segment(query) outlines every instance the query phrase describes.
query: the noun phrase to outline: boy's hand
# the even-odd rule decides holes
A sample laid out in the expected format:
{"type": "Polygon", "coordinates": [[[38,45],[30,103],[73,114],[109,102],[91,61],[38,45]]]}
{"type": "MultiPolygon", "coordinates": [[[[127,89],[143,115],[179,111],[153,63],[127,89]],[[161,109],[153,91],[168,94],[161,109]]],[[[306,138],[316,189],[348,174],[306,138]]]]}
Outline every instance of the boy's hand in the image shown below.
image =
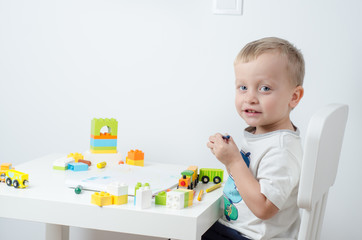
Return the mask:
{"type": "Polygon", "coordinates": [[[241,155],[237,146],[233,140],[232,136],[228,139],[224,139],[222,134],[218,133],[209,137],[209,142],[207,143],[207,147],[210,148],[211,152],[215,155],[217,159],[225,165],[227,169],[231,163],[235,161],[239,161],[241,157],[241,155]]]}

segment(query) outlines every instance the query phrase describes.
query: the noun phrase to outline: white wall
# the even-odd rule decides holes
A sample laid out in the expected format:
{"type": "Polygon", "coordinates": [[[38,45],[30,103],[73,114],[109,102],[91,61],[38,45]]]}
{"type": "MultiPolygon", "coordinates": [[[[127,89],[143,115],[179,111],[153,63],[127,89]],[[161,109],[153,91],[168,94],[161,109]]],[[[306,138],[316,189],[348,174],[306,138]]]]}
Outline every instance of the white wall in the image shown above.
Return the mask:
{"type": "MultiPolygon", "coordinates": [[[[124,155],[129,149],[141,148],[149,160],[215,167],[220,165],[206,148],[207,137],[215,132],[230,133],[238,140],[245,125],[238,117],[233,105],[233,74],[232,63],[236,54],[245,43],[266,36],[277,36],[288,39],[302,49],[306,62],[305,97],[293,114],[294,121],[304,134],[310,116],[320,107],[332,102],[349,103],[350,111],[336,184],[330,192],[321,239],[359,239],[362,234],[360,222],[362,196],[361,183],[362,162],[359,157],[362,115],[361,105],[362,43],[361,13],[362,1],[335,1],[245,0],[243,16],[221,16],[212,14],[210,0],[193,1],[145,0],[121,1],[70,0],[54,1],[38,0],[28,1],[22,0],[14,1],[0,0],[0,162],[12,162],[16,164],[54,152],[67,153],[89,149],[90,120],[94,117],[113,117],[119,120],[118,148],[124,155]]],[[[4,219],[0,219],[0,231],[3,238],[30,236],[36,236],[27,239],[39,239],[44,228],[43,224],[4,219]],[[15,232],[9,231],[10,227],[24,230],[15,232]]],[[[81,229],[72,229],[72,234],[78,239],[90,239],[81,229]]],[[[109,233],[100,233],[112,240],[117,237],[109,233]]]]}

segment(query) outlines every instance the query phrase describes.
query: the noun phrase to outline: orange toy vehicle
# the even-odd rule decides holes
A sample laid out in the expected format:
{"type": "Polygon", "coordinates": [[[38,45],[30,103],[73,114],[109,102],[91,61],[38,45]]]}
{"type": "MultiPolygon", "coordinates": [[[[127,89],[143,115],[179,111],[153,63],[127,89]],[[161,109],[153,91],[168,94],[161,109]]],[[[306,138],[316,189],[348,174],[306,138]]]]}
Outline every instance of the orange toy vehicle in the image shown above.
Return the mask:
{"type": "Polygon", "coordinates": [[[5,182],[5,174],[7,170],[15,169],[13,168],[11,163],[2,163],[4,164],[0,164],[0,182],[5,182]]]}

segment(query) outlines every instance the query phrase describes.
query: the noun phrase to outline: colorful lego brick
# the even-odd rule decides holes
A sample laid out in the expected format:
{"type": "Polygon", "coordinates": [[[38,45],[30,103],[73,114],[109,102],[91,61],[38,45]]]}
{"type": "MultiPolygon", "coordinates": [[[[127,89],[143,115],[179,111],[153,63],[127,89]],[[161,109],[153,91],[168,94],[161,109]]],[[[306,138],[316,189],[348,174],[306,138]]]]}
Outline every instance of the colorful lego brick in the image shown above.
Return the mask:
{"type": "Polygon", "coordinates": [[[180,189],[176,189],[178,190],[174,190],[167,193],[166,206],[167,207],[176,209],[180,209],[188,207],[192,205],[193,203],[194,190],[180,189]]]}
{"type": "Polygon", "coordinates": [[[87,171],[89,167],[87,164],[79,162],[72,162],[74,163],[69,163],[68,165],[68,169],[74,171],[87,171]]]}
{"type": "Polygon", "coordinates": [[[117,147],[112,146],[104,147],[97,147],[91,146],[90,149],[93,150],[99,151],[112,150],[117,150],[117,147]]]}
{"type": "Polygon", "coordinates": [[[128,186],[126,184],[117,182],[113,182],[106,186],[106,192],[110,193],[110,194],[115,196],[128,195],[128,186]]]}
{"type": "Polygon", "coordinates": [[[159,192],[155,197],[155,204],[158,205],[166,205],[166,203],[167,195],[165,191],[161,191],[163,192],[159,192]]]}
{"type": "Polygon", "coordinates": [[[135,207],[137,208],[144,209],[149,208],[151,207],[152,197],[152,192],[149,186],[144,186],[146,187],[140,187],[140,188],[136,190],[136,202],[135,207]]]}
{"type": "Polygon", "coordinates": [[[118,196],[112,195],[112,204],[117,205],[127,204],[128,202],[128,195],[122,195],[118,196]]]}
{"type": "Polygon", "coordinates": [[[108,205],[112,205],[112,197],[109,193],[101,192],[97,192],[93,194],[92,193],[91,199],[91,203],[97,205],[101,207],[104,206],[108,205]]]}
{"type": "Polygon", "coordinates": [[[53,162],[53,169],[58,170],[67,170],[68,168],[68,164],[73,162],[75,161],[74,158],[71,158],[63,157],[58,159],[53,162]]]}
{"type": "Polygon", "coordinates": [[[132,160],[144,160],[144,154],[141,150],[135,149],[137,150],[133,150],[129,151],[127,157],[132,160]]]}
{"type": "Polygon", "coordinates": [[[126,164],[130,165],[139,166],[144,166],[144,160],[135,160],[129,159],[127,156],[126,159],[126,164]]]}
{"type": "Polygon", "coordinates": [[[91,138],[91,146],[96,147],[117,147],[117,139],[95,139],[91,138]]]}
{"type": "Polygon", "coordinates": [[[75,152],[77,153],[72,153],[68,154],[67,158],[73,158],[75,162],[78,162],[79,159],[84,159],[84,156],[80,153],[79,153],[75,152]]]}
{"type": "Polygon", "coordinates": [[[118,123],[116,119],[112,118],[111,119],[105,118],[106,119],[98,118],[93,118],[91,124],[91,135],[96,136],[101,136],[101,134],[100,132],[103,127],[108,127],[108,133],[112,136],[117,136],[118,128],[118,123]]]}
{"type": "Polygon", "coordinates": [[[96,139],[117,139],[117,135],[113,136],[109,133],[105,132],[107,133],[101,133],[99,134],[101,135],[97,136],[91,134],[91,138],[96,139]]]}
{"type": "Polygon", "coordinates": [[[117,153],[117,150],[96,150],[90,149],[90,152],[94,154],[106,154],[113,153],[117,153]]]}

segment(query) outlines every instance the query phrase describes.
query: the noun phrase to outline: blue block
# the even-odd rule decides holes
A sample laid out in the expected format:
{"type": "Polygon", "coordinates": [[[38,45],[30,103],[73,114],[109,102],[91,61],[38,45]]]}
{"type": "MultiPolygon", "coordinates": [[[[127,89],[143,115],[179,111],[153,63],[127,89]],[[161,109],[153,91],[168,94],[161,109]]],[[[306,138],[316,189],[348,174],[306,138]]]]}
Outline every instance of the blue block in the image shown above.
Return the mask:
{"type": "Polygon", "coordinates": [[[117,139],[95,139],[91,138],[91,146],[98,147],[117,147],[117,139]]]}
{"type": "Polygon", "coordinates": [[[74,163],[69,163],[68,165],[68,169],[74,171],[87,171],[89,167],[87,164],[78,162],[79,163],[72,162],[74,163]]]}

